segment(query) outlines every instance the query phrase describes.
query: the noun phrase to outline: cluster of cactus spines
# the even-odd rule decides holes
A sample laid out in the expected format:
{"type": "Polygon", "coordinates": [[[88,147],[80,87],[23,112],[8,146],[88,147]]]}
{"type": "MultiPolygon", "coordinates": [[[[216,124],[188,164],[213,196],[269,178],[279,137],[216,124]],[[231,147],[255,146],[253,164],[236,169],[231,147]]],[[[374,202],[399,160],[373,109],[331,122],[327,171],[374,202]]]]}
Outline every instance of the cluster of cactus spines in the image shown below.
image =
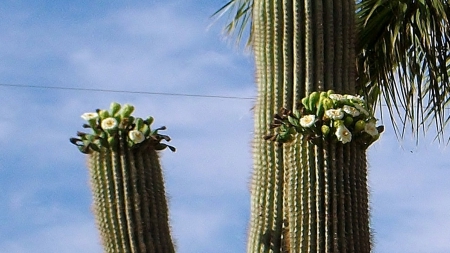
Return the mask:
{"type": "Polygon", "coordinates": [[[94,113],[83,114],[82,117],[89,122],[83,126],[92,129],[92,133],[78,133],[78,138],[72,138],[71,142],[78,146],[81,152],[88,154],[88,163],[94,200],[94,211],[105,252],[142,253],[152,252],[171,253],[175,252],[171,236],[168,219],[168,210],[161,167],[157,151],[168,147],[174,152],[174,148],[160,141],[171,139],[167,136],[159,134],[158,131],[166,128],[151,129],[153,118],[144,119],[131,117],[134,108],[130,105],[121,106],[113,102],[109,111],[103,110],[98,110],[94,113]]]}
{"type": "Polygon", "coordinates": [[[269,129],[274,116],[282,108],[294,113],[295,106],[301,104],[301,100],[314,92],[333,90],[341,94],[355,94],[355,67],[353,63],[355,58],[355,22],[354,18],[355,0],[313,0],[297,1],[253,0],[253,20],[252,27],[258,89],[258,97],[255,110],[254,171],[251,193],[251,217],[247,253],[262,252],[340,252],[369,253],[371,246],[369,228],[366,153],[357,141],[346,143],[331,141],[321,138],[314,142],[307,135],[300,132],[290,142],[280,145],[264,139],[267,134],[275,136],[277,129],[269,129]]]}

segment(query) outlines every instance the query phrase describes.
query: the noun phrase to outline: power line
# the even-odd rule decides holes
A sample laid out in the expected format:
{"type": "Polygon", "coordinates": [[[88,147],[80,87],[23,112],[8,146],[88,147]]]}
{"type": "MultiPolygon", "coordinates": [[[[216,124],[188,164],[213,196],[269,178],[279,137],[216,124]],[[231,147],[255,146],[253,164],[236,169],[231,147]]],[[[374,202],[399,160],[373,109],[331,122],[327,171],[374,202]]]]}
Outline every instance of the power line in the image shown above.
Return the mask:
{"type": "MultiPolygon", "coordinates": [[[[176,96],[188,97],[211,98],[225,99],[246,100],[253,100],[256,98],[250,97],[229,96],[219,95],[213,95],[195,94],[175,93],[157,92],[141,91],[119,90],[107,89],[85,88],[70,87],[54,86],[46,86],[30,85],[8,84],[0,83],[0,86],[8,87],[29,88],[43,89],[64,90],[85,91],[98,92],[121,93],[133,94],[150,95],[176,96]]],[[[381,104],[382,107],[387,107],[387,104],[381,104]]],[[[450,108],[445,107],[444,110],[450,110],[450,108]]],[[[403,108],[405,107],[401,106],[403,108]]]]}
{"type": "Polygon", "coordinates": [[[8,87],[29,88],[43,89],[64,90],[85,91],[98,92],[121,93],[133,94],[154,95],[174,96],[191,97],[212,98],[229,99],[248,100],[252,100],[255,98],[249,97],[228,96],[220,95],[210,95],[196,94],[174,93],[158,92],[140,91],[120,90],[106,89],[84,88],[69,87],[53,86],[44,86],[30,85],[8,84],[1,84],[0,82],[0,86],[8,87]]]}

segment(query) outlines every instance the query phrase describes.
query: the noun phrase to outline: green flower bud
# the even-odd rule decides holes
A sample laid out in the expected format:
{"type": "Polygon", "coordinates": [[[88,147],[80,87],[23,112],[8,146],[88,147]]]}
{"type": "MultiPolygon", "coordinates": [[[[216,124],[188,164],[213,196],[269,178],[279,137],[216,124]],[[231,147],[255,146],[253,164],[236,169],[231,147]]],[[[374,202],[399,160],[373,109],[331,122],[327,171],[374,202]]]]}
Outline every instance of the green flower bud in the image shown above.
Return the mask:
{"type": "Polygon", "coordinates": [[[152,116],[149,116],[146,120],[146,122],[149,126],[153,123],[154,119],[152,116]]]}
{"type": "Polygon", "coordinates": [[[366,124],[364,120],[358,120],[355,124],[355,128],[354,126],[355,132],[359,132],[365,129],[365,126],[366,124]]]}
{"type": "Polygon", "coordinates": [[[350,127],[352,125],[353,121],[353,117],[349,116],[346,116],[344,119],[344,123],[346,127],[350,127]]]}
{"type": "Polygon", "coordinates": [[[98,114],[101,120],[105,119],[110,117],[110,115],[108,111],[104,110],[99,110],[98,114]]]}
{"type": "Polygon", "coordinates": [[[333,124],[334,127],[337,128],[345,123],[343,122],[345,121],[339,120],[335,120],[333,124]]]}
{"type": "Polygon", "coordinates": [[[323,106],[325,110],[328,110],[333,108],[334,104],[332,100],[328,98],[324,98],[322,104],[323,102],[323,106]]]}
{"type": "Polygon", "coordinates": [[[309,108],[311,111],[315,111],[316,110],[316,106],[319,101],[320,97],[320,93],[318,92],[312,92],[309,96],[309,108]]]}
{"type": "Polygon", "coordinates": [[[145,124],[138,130],[140,131],[146,136],[148,136],[149,135],[151,130],[150,131],[150,127],[146,124],[145,124]]]}
{"type": "Polygon", "coordinates": [[[125,104],[121,109],[120,111],[120,115],[122,119],[124,118],[128,118],[132,113],[134,110],[134,106],[133,106],[129,104],[125,104]]]}
{"type": "Polygon", "coordinates": [[[121,107],[121,105],[115,102],[112,102],[110,106],[110,115],[112,116],[116,116],[116,115],[119,111],[121,107]]]}
{"type": "Polygon", "coordinates": [[[330,127],[326,125],[322,125],[321,129],[322,133],[324,136],[328,136],[328,135],[330,132],[330,127]]]}
{"type": "Polygon", "coordinates": [[[136,118],[134,122],[136,126],[135,125],[135,129],[139,130],[141,129],[144,124],[145,126],[143,119],[141,118],[136,118]]]}
{"type": "Polygon", "coordinates": [[[310,110],[311,110],[309,106],[309,97],[304,97],[301,101],[301,102],[303,105],[305,109],[310,110]]]}

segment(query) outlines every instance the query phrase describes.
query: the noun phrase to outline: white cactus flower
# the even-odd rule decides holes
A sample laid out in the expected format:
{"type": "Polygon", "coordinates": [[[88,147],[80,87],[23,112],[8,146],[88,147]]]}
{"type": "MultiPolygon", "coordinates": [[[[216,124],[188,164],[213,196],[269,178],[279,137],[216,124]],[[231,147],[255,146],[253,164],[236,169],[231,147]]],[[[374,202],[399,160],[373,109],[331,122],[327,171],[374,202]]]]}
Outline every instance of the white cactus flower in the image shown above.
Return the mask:
{"type": "Polygon", "coordinates": [[[344,116],[344,111],[343,113],[342,109],[330,109],[326,111],[325,110],[325,115],[329,118],[335,120],[339,120],[343,118],[344,116]]]}
{"type": "Polygon", "coordinates": [[[81,115],[81,118],[87,121],[93,120],[98,118],[98,114],[97,113],[89,112],[87,113],[85,113],[81,115]]]}
{"type": "Polygon", "coordinates": [[[354,107],[346,105],[343,106],[343,111],[348,114],[352,116],[352,117],[356,117],[360,115],[360,111],[358,110],[354,107]]]}
{"type": "Polygon", "coordinates": [[[339,141],[340,141],[344,144],[350,142],[352,139],[352,135],[350,131],[346,128],[344,124],[342,124],[336,129],[336,133],[335,134],[338,140],[339,141]]]}
{"type": "Polygon", "coordinates": [[[145,135],[141,132],[137,130],[131,130],[128,135],[130,139],[131,140],[135,143],[137,144],[143,142],[145,139],[145,135]]]}
{"type": "Polygon", "coordinates": [[[357,109],[362,113],[367,116],[369,116],[369,112],[362,106],[359,104],[355,103],[354,106],[357,109]]]}
{"type": "Polygon", "coordinates": [[[340,94],[330,94],[328,97],[333,100],[338,101],[345,100],[346,98],[346,97],[340,94]]]}
{"type": "Polygon", "coordinates": [[[316,119],[315,115],[307,115],[303,116],[300,120],[300,125],[303,127],[307,128],[313,126],[316,121],[316,119]]]}
{"type": "Polygon", "coordinates": [[[345,94],[345,98],[349,100],[351,100],[355,102],[362,103],[364,103],[364,99],[360,96],[346,95],[345,94]]]}
{"type": "Polygon", "coordinates": [[[375,122],[371,121],[365,124],[364,132],[368,133],[369,134],[373,137],[377,136],[379,133],[376,127],[375,122]]]}
{"type": "Polygon", "coordinates": [[[113,130],[117,128],[118,127],[118,123],[116,119],[111,117],[110,117],[103,120],[102,119],[101,125],[102,129],[107,130],[113,130]]]}

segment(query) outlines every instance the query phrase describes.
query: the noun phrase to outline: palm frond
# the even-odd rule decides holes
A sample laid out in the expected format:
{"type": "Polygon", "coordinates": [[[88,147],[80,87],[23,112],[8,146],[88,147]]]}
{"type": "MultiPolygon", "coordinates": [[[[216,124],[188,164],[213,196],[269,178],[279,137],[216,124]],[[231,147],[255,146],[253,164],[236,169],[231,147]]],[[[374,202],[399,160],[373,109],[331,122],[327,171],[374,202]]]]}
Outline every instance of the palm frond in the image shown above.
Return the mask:
{"type": "Polygon", "coordinates": [[[224,30],[227,35],[232,37],[236,39],[236,44],[240,44],[243,38],[247,37],[246,46],[249,47],[251,46],[252,36],[252,30],[251,26],[252,18],[252,14],[253,0],[230,0],[211,16],[213,17],[220,18],[228,12],[228,20],[224,30]]]}
{"type": "Polygon", "coordinates": [[[418,140],[421,129],[424,134],[432,125],[436,128],[438,140],[442,140],[446,126],[450,120],[450,115],[446,109],[450,104],[450,26],[449,21],[450,5],[448,1],[436,0],[362,0],[357,3],[358,41],[357,49],[358,55],[358,82],[361,92],[371,99],[373,105],[379,104],[378,96],[369,96],[373,94],[380,93],[386,104],[397,133],[403,136],[408,125],[418,140]],[[396,121],[399,117],[400,123],[396,121]]]}

